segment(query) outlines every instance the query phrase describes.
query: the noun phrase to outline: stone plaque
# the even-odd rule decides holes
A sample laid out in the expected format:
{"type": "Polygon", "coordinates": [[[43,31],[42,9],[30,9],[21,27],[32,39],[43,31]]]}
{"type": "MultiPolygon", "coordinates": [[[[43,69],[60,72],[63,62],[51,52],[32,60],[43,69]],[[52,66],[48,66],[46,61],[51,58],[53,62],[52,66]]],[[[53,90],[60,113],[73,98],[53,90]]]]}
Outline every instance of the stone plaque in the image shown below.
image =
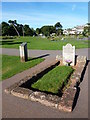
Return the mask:
{"type": "Polygon", "coordinates": [[[28,60],[27,49],[27,43],[25,43],[27,42],[23,43],[19,46],[20,52],[21,63],[22,62],[24,62],[28,60]]]}
{"type": "Polygon", "coordinates": [[[71,61],[71,64],[69,65],[74,66],[75,64],[75,46],[72,46],[72,45],[68,43],[66,46],[63,46],[63,63],[65,66],[67,62],[65,61],[71,61]]]}

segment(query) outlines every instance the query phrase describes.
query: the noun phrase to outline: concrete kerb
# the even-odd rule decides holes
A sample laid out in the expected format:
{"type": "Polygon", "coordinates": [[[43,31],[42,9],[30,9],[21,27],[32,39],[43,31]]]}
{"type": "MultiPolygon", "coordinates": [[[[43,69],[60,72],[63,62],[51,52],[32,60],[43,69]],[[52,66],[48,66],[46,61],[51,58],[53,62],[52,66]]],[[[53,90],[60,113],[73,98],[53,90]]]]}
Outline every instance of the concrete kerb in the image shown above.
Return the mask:
{"type": "MultiPolygon", "coordinates": [[[[71,112],[73,109],[73,107],[75,103],[73,102],[77,101],[74,99],[76,99],[75,97],[77,93],[77,89],[78,89],[77,83],[80,83],[80,79],[83,71],[86,64],[86,58],[85,56],[83,57],[78,56],[77,59],[78,62],[75,67],[75,71],[70,78],[70,82],[71,82],[70,86],[65,90],[61,98],[59,96],[51,95],[47,94],[43,92],[33,91],[32,90],[20,87],[20,85],[21,85],[30,79],[34,76],[37,76],[37,73],[38,75],[41,71],[46,69],[51,66],[56,64],[59,61],[56,61],[49,65],[44,68],[40,69],[40,71],[36,71],[33,75],[33,76],[28,76],[17,83],[16,83],[8,88],[5,89],[5,92],[13,95],[19,97],[33,101],[39,102],[47,106],[48,106],[59,109],[60,110],[67,112],[71,112]]],[[[60,61],[61,63],[63,62],[61,61],[60,61]]]]}

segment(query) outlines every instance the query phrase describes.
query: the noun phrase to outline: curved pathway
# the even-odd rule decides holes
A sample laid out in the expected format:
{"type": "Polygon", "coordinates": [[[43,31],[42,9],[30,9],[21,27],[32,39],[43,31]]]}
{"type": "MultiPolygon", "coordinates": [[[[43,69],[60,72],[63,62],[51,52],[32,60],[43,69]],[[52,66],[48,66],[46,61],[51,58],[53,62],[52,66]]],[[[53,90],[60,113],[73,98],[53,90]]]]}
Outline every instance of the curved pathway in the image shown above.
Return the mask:
{"type": "MultiPolygon", "coordinates": [[[[30,74],[41,67],[42,67],[46,64],[55,60],[55,56],[58,54],[59,55],[61,55],[61,51],[57,50],[28,50],[28,55],[31,57],[44,57],[45,59],[45,61],[34,67],[16,75],[8,79],[3,81],[2,84],[2,114],[3,118],[88,118],[88,68],[90,65],[90,64],[88,64],[83,80],[80,85],[80,92],[78,100],[76,105],[72,113],[68,113],[62,112],[58,110],[48,107],[45,106],[37,102],[33,102],[19,98],[9,94],[6,94],[4,91],[4,89],[8,87],[14,83],[18,81],[24,77],[30,74]]],[[[19,50],[15,49],[7,49],[3,48],[1,53],[0,54],[14,55],[18,56],[19,54],[19,50]]],[[[77,51],[76,49],[76,54],[79,55],[87,56],[88,61],[89,60],[88,51],[89,49],[78,49],[77,51]]],[[[1,52],[1,48],[0,50],[1,52]]]]}

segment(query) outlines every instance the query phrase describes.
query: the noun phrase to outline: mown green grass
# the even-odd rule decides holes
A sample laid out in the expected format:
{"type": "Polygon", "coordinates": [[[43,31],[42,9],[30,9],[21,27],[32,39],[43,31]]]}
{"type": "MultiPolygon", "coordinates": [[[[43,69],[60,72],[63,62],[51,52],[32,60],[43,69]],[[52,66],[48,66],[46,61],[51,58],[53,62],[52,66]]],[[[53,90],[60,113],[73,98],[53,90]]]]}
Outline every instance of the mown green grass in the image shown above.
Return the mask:
{"type": "Polygon", "coordinates": [[[68,66],[58,66],[46,74],[40,79],[38,81],[31,85],[32,88],[37,89],[43,91],[45,91],[57,94],[60,89],[61,89],[64,83],[65,86],[68,80],[69,75],[73,72],[73,71],[72,67],[68,66]]]}
{"type": "Polygon", "coordinates": [[[56,38],[56,41],[51,41],[50,39],[37,37],[19,37],[21,38],[14,39],[10,39],[2,40],[2,44],[1,42],[3,48],[14,48],[19,49],[20,44],[24,42],[27,42],[27,45],[28,49],[44,50],[62,50],[63,45],[66,45],[67,43],[71,43],[71,44],[76,46],[76,49],[83,48],[88,48],[88,41],[81,40],[77,41],[79,40],[76,40],[76,38],[72,38],[66,37],[64,41],[61,40],[61,38],[56,38]]]}
{"type": "Polygon", "coordinates": [[[14,75],[21,72],[34,66],[38,64],[44,60],[43,58],[33,59],[35,60],[29,59],[29,61],[25,62],[20,62],[20,58],[16,56],[12,56],[4,55],[2,57],[2,80],[9,78],[14,75]]]}

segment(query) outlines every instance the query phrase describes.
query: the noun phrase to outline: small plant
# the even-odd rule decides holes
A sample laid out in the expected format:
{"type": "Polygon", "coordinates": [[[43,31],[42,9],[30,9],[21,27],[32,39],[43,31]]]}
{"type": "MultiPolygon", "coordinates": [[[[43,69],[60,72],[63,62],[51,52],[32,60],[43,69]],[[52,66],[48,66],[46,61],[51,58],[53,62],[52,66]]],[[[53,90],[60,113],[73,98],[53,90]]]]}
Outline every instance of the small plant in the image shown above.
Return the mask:
{"type": "Polygon", "coordinates": [[[69,65],[73,62],[69,59],[67,60],[65,60],[67,66],[71,66],[69,65]]]}

